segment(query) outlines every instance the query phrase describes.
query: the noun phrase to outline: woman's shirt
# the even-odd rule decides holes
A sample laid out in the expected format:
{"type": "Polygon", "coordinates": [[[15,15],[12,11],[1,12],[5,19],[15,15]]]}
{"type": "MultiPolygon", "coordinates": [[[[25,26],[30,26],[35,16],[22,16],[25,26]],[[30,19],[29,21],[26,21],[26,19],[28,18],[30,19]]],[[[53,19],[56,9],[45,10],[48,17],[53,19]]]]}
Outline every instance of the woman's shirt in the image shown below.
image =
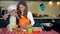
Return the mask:
{"type": "MultiPolygon", "coordinates": [[[[34,24],[34,20],[31,12],[29,11],[28,10],[27,17],[27,18],[22,15],[21,14],[21,18],[19,18],[19,26],[23,26],[26,25],[27,26],[31,25],[32,27],[34,24]],[[24,25],[23,25],[23,24],[24,24],[24,25]]],[[[23,15],[23,12],[22,13],[23,15]]]]}
{"type": "Polygon", "coordinates": [[[28,12],[27,16],[31,23],[31,27],[32,26],[35,24],[32,13],[30,12],[32,11],[28,11],[28,12]]]}

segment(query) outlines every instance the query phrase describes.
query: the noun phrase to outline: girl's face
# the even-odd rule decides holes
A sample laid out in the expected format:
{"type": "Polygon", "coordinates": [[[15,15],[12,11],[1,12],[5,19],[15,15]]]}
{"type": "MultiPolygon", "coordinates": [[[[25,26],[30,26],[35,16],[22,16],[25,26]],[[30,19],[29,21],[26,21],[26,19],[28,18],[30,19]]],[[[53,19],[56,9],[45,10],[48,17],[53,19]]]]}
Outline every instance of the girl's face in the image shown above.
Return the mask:
{"type": "Polygon", "coordinates": [[[25,9],[25,6],[21,4],[20,3],[19,8],[21,11],[22,13],[25,9]]]}
{"type": "Polygon", "coordinates": [[[16,11],[11,11],[11,15],[14,16],[16,13],[16,11]]]}

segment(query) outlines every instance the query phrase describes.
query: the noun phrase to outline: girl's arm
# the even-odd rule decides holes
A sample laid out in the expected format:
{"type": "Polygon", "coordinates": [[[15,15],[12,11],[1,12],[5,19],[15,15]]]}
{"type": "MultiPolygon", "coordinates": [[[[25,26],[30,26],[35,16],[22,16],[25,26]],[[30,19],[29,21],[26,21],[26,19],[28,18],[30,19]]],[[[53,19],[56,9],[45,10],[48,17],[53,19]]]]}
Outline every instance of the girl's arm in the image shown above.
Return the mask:
{"type": "Polygon", "coordinates": [[[27,18],[28,16],[28,18],[31,22],[31,26],[33,26],[35,23],[31,12],[29,10],[28,12],[27,18]]]}
{"type": "Polygon", "coordinates": [[[3,17],[6,21],[7,17],[8,19],[8,15],[5,14],[3,17]]]}

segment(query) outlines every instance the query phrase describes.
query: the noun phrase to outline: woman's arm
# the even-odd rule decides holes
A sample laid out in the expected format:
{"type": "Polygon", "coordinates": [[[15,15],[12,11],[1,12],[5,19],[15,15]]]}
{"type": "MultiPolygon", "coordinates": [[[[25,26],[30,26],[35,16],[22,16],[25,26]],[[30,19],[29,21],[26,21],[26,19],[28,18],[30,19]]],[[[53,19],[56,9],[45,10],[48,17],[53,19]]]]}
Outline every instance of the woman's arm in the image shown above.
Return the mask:
{"type": "Polygon", "coordinates": [[[31,12],[29,10],[28,12],[27,18],[28,16],[28,18],[31,22],[31,26],[33,26],[35,23],[31,12]]]}

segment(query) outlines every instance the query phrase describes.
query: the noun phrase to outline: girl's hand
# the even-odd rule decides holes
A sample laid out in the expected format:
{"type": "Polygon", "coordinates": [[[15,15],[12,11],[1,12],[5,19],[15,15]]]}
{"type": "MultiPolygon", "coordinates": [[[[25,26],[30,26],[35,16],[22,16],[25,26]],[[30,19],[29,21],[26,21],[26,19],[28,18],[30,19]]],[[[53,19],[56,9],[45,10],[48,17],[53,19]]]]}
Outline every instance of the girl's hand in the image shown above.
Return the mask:
{"type": "Polygon", "coordinates": [[[6,21],[7,17],[8,19],[8,15],[5,14],[3,17],[6,21]]]}

